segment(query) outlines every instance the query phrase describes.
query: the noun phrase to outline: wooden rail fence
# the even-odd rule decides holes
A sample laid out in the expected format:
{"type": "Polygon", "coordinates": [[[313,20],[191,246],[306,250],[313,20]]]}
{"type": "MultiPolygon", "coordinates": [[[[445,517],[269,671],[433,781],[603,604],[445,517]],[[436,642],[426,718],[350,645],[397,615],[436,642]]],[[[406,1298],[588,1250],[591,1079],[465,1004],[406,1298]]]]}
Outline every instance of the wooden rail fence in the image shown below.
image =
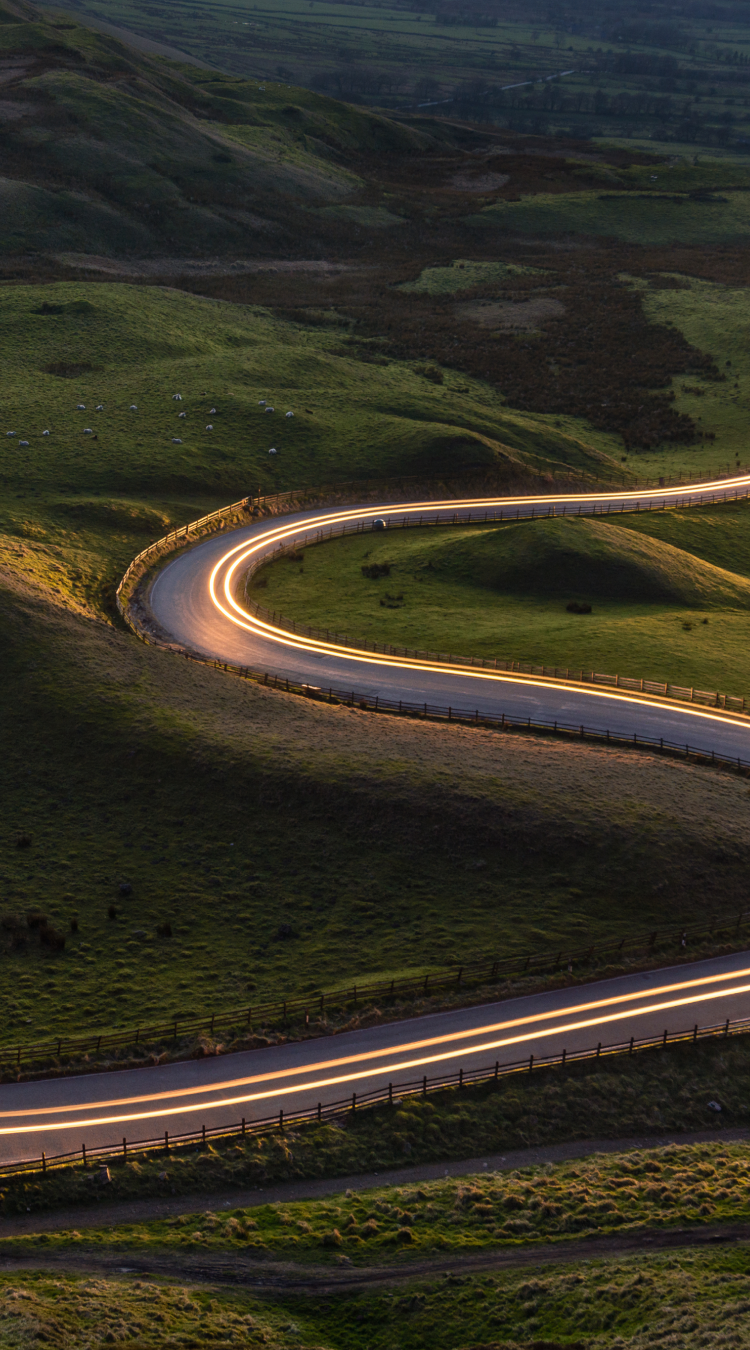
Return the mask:
{"type": "Polygon", "coordinates": [[[564,1070],[576,1064],[614,1057],[631,1056],[646,1050],[663,1050],[668,1047],[727,1039],[750,1032],[750,1017],[702,1027],[697,1026],[676,1032],[665,1031],[657,1037],[631,1038],[620,1042],[574,1051],[564,1049],[556,1054],[536,1057],[532,1054],[520,1060],[452,1073],[395,1083],[363,1093],[353,1093],[335,1102],[319,1104],[306,1110],[286,1112],[282,1109],[273,1115],[254,1121],[245,1119],[229,1125],[202,1128],[190,1132],[170,1135],[168,1130],[156,1137],[133,1141],[123,1137],[121,1143],[91,1148],[83,1144],[80,1149],[62,1154],[38,1157],[0,1166],[0,1175],[7,1177],[79,1165],[85,1168],[93,1162],[127,1161],[133,1153],[165,1153],[190,1147],[203,1149],[209,1141],[254,1137],[344,1117],[359,1110],[379,1105],[393,1106],[410,1097],[420,1097],[494,1083],[514,1075],[532,1075],[543,1069],[564,1070]]]}

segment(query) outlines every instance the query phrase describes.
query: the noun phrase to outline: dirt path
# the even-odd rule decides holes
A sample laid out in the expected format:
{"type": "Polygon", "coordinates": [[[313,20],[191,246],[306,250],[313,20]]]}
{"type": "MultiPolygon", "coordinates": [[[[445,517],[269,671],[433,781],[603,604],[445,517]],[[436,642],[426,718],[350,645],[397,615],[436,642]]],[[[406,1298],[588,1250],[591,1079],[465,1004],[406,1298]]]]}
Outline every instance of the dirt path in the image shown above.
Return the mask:
{"type": "Polygon", "coordinates": [[[0,1240],[33,1234],[118,1226],[225,1208],[248,1208],[266,1204],[320,1199],[350,1189],[362,1190],[391,1185],[412,1185],[419,1182],[491,1172],[511,1171],[521,1167],[563,1162],[596,1154],[660,1147],[672,1144],[743,1141],[749,1138],[750,1130],[740,1128],[722,1130],[643,1136],[614,1140],[587,1140],[541,1146],[460,1160],[425,1164],[385,1171],[329,1178],[284,1182],[262,1188],[225,1190],[172,1198],[158,1198],[107,1203],[105,1196],[95,1205],[69,1207],[40,1215],[26,1215],[0,1218],[0,1240]]]}
{"type": "Polygon", "coordinates": [[[181,1283],[228,1284],[250,1288],[257,1294],[315,1296],[365,1292],[387,1286],[444,1276],[458,1279],[489,1270],[510,1270],[615,1258],[635,1253],[667,1251],[750,1241],[750,1223],[691,1229],[645,1229],[575,1241],[562,1239],[558,1242],[427,1258],[397,1257],[392,1263],[364,1268],[340,1264],[336,1266],[304,1266],[288,1262],[257,1261],[234,1253],[192,1254],[119,1249],[117,1253],[77,1246],[75,1257],[68,1252],[23,1255],[0,1260],[0,1273],[11,1273],[23,1270],[151,1276],[177,1280],[181,1283]]]}

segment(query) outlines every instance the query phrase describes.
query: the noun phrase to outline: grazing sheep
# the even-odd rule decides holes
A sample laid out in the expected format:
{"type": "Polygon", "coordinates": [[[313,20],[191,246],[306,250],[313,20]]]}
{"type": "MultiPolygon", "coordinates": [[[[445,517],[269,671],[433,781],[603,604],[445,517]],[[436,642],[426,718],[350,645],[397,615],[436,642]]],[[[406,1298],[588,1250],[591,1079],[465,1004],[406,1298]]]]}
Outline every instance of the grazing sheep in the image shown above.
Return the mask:
{"type": "Polygon", "coordinates": [[[185,412],[181,412],[178,416],[181,420],[186,418],[186,414],[185,412]]]}
{"type": "Polygon", "coordinates": [[[260,400],[259,401],[259,406],[263,406],[266,404],[266,400],[262,399],[260,400]]]}
{"type": "Polygon", "coordinates": [[[93,434],[93,430],[90,428],[84,428],[84,434],[93,434]]]}
{"type": "Polygon", "coordinates": [[[285,418],[290,418],[294,417],[294,413],[291,411],[287,411],[285,415],[287,417],[285,418]]]}
{"type": "Polygon", "coordinates": [[[267,413],[272,413],[275,411],[274,407],[267,405],[264,410],[267,413]]]}
{"type": "Polygon", "coordinates": [[[98,411],[103,411],[104,409],[104,405],[97,405],[95,410],[98,411]]]}
{"type": "Polygon", "coordinates": [[[85,405],[80,404],[78,405],[77,406],[77,410],[82,411],[80,410],[85,410],[85,405]]]}
{"type": "Polygon", "coordinates": [[[13,431],[10,431],[5,434],[9,437],[13,437],[17,434],[13,431]]]}
{"type": "Polygon", "coordinates": [[[274,448],[270,448],[268,453],[272,455],[276,455],[278,451],[274,448]]]}
{"type": "Polygon", "coordinates": [[[213,429],[213,425],[211,424],[207,424],[205,429],[208,431],[212,431],[213,429]]]}
{"type": "Polygon", "coordinates": [[[177,444],[179,445],[183,443],[181,439],[177,438],[172,438],[172,442],[173,444],[177,444]]]}
{"type": "Polygon", "coordinates": [[[182,395],[178,393],[172,396],[173,401],[182,401],[182,395]]]}
{"type": "Polygon", "coordinates": [[[210,415],[216,414],[217,411],[215,407],[214,407],[210,409],[210,415]]]}
{"type": "Polygon", "coordinates": [[[137,405],[130,405],[130,410],[133,411],[137,411],[137,405]]]}
{"type": "Polygon", "coordinates": [[[51,434],[49,430],[44,430],[42,433],[43,436],[48,436],[51,434]]]}
{"type": "Polygon", "coordinates": [[[26,440],[20,440],[19,442],[19,446],[23,446],[28,447],[30,443],[26,440]]]}

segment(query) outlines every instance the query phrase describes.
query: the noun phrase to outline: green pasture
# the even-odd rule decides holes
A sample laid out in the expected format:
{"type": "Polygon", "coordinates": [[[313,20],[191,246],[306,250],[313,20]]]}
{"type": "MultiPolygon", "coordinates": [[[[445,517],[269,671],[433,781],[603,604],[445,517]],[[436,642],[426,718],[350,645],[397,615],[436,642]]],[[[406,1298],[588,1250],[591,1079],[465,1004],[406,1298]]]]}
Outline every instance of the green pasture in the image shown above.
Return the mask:
{"type": "Polygon", "coordinates": [[[715,194],[723,200],[700,201],[686,196],[678,199],[665,195],[610,192],[584,192],[572,194],[540,194],[517,201],[500,201],[465,219],[469,226],[497,229],[508,234],[553,236],[573,234],[610,237],[630,244],[663,245],[678,243],[714,245],[742,242],[750,236],[750,192],[738,191],[715,194]]]}
{"type": "Polygon", "coordinates": [[[407,475],[430,477],[478,466],[511,476],[550,466],[610,476],[614,462],[580,437],[557,429],[548,420],[506,410],[500,393],[475,380],[457,403],[449,387],[437,386],[405,362],[366,365],[344,346],[346,327],[311,328],[274,318],[268,311],[207,300],[168,289],[58,282],[50,286],[7,288],[0,298],[0,343],[4,372],[0,450],[0,546],[6,561],[89,603],[106,584],[111,585],[149,539],[218,505],[249,495],[325,482],[407,475]]]}
{"type": "Polygon", "coordinates": [[[387,535],[354,536],[306,549],[302,565],[281,561],[264,568],[250,589],[254,598],[294,619],[355,638],[468,656],[475,655],[650,679],[749,696],[750,690],[747,653],[750,628],[750,508],[743,502],[718,507],[599,520],[557,519],[490,527],[391,529],[387,535]],[[390,566],[390,573],[373,580],[362,572],[374,564],[390,566]],[[591,614],[568,613],[569,601],[591,603],[591,614]]]}

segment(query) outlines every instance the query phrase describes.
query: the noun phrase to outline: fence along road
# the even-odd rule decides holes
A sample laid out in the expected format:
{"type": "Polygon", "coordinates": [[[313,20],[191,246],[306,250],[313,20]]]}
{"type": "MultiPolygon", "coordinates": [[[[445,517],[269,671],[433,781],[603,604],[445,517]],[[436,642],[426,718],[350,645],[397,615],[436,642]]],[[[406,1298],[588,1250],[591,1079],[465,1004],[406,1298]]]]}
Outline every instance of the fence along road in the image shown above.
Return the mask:
{"type": "Polygon", "coordinates": [[[750,1006],[750,951],[679,967],[625,976],[583,987],[554,991],[489,1005],[447,1012],[327,1038],[293,1043],[221,1057],[92,1076],[0,1086],[0,1164],[72,1152],[145,1139],[229,1126],[244,1117],[248,1122],[337,1102],[403,1082],[484,1069],[489,1064],[584,1051],[596,1046],[678,1032],[747,1017],[750,1006]]]}
{"type": "Polygon", "coordinates": [[[446,662],[367,651],[293,633],[237,604],[234,594],[241,577],[283,547],[299,547],[343,526],[370,530],[376,519],[384,519],[392,530],[406,524],[451,524],[455,520],[522,519],[544,515],[605,515],[725,501],[749,496],[750,474],[690,487],[550,497],[490,498],[304,511],[273,521],[259,522],[210,538],[179,555],[160,572],[150,590],[149,606],[164,631],[184,650],[257,671],[267,671],[291,683],[322,689],[354,690],[357,698],[476,710],[479,717],[507,718],[585,727],[631,739],[635,735],[711,752],[732,759],[750,760],[750,718],[689,704],[682,706],[648,695],[597,686],[575,686],[552,678],[457,666],[446,662]]]}

